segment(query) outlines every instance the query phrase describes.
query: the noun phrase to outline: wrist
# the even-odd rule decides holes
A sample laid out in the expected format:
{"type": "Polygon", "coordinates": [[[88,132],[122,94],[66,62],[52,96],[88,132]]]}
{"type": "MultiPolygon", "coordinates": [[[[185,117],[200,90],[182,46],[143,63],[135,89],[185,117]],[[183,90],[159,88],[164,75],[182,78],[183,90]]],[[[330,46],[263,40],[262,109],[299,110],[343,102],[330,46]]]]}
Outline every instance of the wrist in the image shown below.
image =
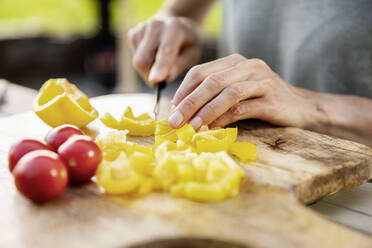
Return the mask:
{"type": "Polygon", "coordinates": [[[371,100],[363,97],[348,95],[340,95],[334,94],[316,93],[317,95],[316,99],[317,107],[317,120],[318,124],[308,129],[342,138],[352,140],[372,146],[371,138],[372,136],[372,115],[370,112],[371,100]]]}
{"type": "Polygon", "coordinates": [[[347,103],[345,106],[345,101],[341,95],[322,93],[315,93],[316,95],[315,99],[316,105],[316,120],[317,124],[312,127],[311,130],[323,133],[340,137],[346,137],[345,134],[351,127],[350,119],[353,119],[352,114],[347,103]]]}
{"type": "Polygon", "coordinates": [[[304,129],[307,129],[323,133],[329,133],[329,128],[330,130],[333,125],[332,114],[332,109],[330,105],[332,102],[332,96],[333,95],[316,92],[311,92],[311,96],[310,97],[312,100],[311,108],[312,110],[310,113],[309,117],[310,117],[308,122],[304,129]]]}

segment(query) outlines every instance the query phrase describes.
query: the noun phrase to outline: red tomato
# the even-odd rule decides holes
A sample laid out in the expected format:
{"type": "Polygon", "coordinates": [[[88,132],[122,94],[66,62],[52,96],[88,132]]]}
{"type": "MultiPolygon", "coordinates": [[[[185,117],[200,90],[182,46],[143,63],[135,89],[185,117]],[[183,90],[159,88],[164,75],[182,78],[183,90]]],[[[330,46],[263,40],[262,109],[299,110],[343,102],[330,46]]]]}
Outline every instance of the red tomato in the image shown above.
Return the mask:
{"type": "Polygon", "coordinates": [[[29,139],[24,139],[12,145],[9,151],[8,158],[9,170],[12,172],[18,161],[27,153],[37,150],[51,150],[51,148],[37,140],[29,139]]]}
{"type": "Polygon", "coordinates": [[[17,188],[23,195],[36,203],[43,203],[54,199],[61,195],[66,187],[68,182],[68,176],[66,167],[59,155],[54,152],[47,150],[40,150],[36,151],[32,151],[21,158],[17,164],[13,172],[15,179],[15,183],[17,188]]]}
{"type": "Polygon", "coordinates": [[[102,154],[99,148],[96,143],[91,140],[88,136],[77,135],[70,138],[64,143],[59,147],[58,152],[65,162],[68,168],[70,178],[70,182],[74,184],[87,183],[94,176],[97,166],[101,162],[102,158],[102,154]]]}
{"type": "Polygon", "coordinates": [[[62,125],[57,127],[53,129],[46,135],[45,140],[48,145],[53,148],[54,151],[57,151],[60,145],[61,145],[69,138],[73,135],[84,135],[84,134],[80,129],[75,126],[66,124],[67,125],[62,125]]]}

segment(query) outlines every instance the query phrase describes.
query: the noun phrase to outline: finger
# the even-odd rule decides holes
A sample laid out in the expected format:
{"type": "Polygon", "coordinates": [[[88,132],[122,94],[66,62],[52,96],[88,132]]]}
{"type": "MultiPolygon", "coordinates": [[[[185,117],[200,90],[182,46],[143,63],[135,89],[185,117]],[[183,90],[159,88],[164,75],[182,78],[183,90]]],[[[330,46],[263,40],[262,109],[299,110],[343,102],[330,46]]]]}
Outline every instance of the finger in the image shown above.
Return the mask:
{"type": "Polygon", "coordinates": [[[140,23],[135,27],[129,30],[127,36],[130,46],[130,47],[133,52],[137,50],[138,46],[143,38],[144,37],[145,29],[145,23],[140,23]]]}
{"type": "Polygon", "coordinates": [[[165,80],[167,78],[171,68],[176,59],[180,52],[182,45],[185,40],[185,36],[184,32],[180,32],[182,29],[182,25],[178,19],[172,19],[167,25],[166,32],[163,32],[159,47],[157,51],[155,61],[151,69],[149,76],[149,82],[154,83],[165,80]]]}
{"type": "Polygon", "coordinates": [[[188,46],[183,48],[173,64],[171,69],[169,73],[168,80],[171,81],[173,80],[186,69],[197,63],[200,59],[200,48],[197,46],[192,45],[194,46],[188,46]]]}
{"type": "Polygon", "coordinates": [[[224,70],[233,66],[245,60],[245,59],[242,55],[234,54],[229,56],[196,66],[195,66],[189,70],[180,86],[176,92],[174,96],[173,101],[176,106],[188,95],[208,76],[213,73],[224,70]]]}
{"type": "Polygon", "coordinates": [[[148,75],[148,74],[153,63],[155,58],[155,54],[159,44],[160,38],[161,33],[163,25],[159,20],[153,20],[147,25],[145,31],[144,36],[139,45],[137,49],[133,58],[133,62],[134,66],[142,75],[146,80],[148,75]]]}
{"type": "MultiPolygon", "coordinates": [[[[222,71],[212,74],[205,79],[195,90],[182,100],[180,104],[177,106],[176,111],[182,112],[183,120],[179,125],[181,126],[191,118],[196,112],[210,101],[220,93],[223,89],[236,82],[240,82],[249,79],[253,72],[249,68],[250,60],[246,60],[222,71]]],[[[206,120],[201,120],[200,118],[197,118],[195,124],[206,120]]],[[[232,90],[236,90],[233,87],[232,90]]]]}
{"type": "Polygon", "coordinates": [[[264,98],[257,98],[253,99],[249,99],[241,102],[237,104],[214,121],[208,126],[211,128],[222,127],[240,120],[249,119],[266,119],[262,117],[264,117],[269,110],[266,103],[264,98]]]}
{"type": "Polygon", "coordinates": [[[267,90],[266,85],[259,81],[250,82],[245,81],[232,84],[223,90],[219,95],[204,106],[197,113],[189,123],[197,130],[203,125],[208,125],[214,121],[225,113],[229,111],[230,108],[237,104],[241,101],[245,99],[252,98],[256,98],[264,96],[267,90]]]}

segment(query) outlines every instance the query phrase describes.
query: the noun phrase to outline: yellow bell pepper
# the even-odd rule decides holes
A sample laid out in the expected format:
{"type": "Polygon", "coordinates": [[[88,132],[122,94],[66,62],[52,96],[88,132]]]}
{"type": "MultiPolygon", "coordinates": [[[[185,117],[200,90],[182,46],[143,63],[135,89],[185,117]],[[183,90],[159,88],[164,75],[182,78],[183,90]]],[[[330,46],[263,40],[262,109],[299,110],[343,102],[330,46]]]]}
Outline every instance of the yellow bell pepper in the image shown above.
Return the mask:
{"type": "Polygon", "coordinates": [[[234,160],[225,152],[219,152],[214,155],[216,155],[215,158],[217,158],[231,170],[228,171],[233,172],[235,172],[239,179],[245,176],[245,174],[242,168],[236,164],[234,160]]]}
{"type": "Polygon", "coordinates": [[[141,195],[146,195],[152,192],[152,191],[156,191],[160,189],[160,184],[154,178],[148,177],[142,177],[141,179],[141,183],[138,189],[138,193],[141,195]]]}
{"type": "Polygon", "coordinates": [[[136,117],[133,114],[132,109],[128,106],[126,110],[119,121],[114,118],[111,114],[105,113],[100,119],[102,123],[106,126],[114,129],[123,130],[128,130],[128,135],[145,137],[154,135],[155,132],[156,122],[153,118],[146,113],[140,115],[136,117]]]}
{"type": "Polygon", "coordinates": [[[71,124],[80,127],[84,127],[98,117],[98,113],[96,109],[92,107],[87,96],[74,85],[70,83],[67,79],[51,79],[44,83],[33,103],[33,110],[39,118],[51,127],[56,127],[65,124],[71,124]]]}
{"type": "MultiPolygon", "coordinates": [[[[202,156],[198,155],[200,156],[195,157],[193,162],[193,166],[195,171],[195,181],[200,182],[204,182],[206,181],[206,177],[209,169],[209,166],[211,162],[210,158],[209,158],[206,156],[202,156]]],[[[205,155],[204,153],[203,155],[205,155]]]]}
{"type": "Polygon", "coordinates": [[[163,189],[163,190],[168,191],[173,184],[177,182],[177,161],[175,161],[169,156],[165,157],[160,161],[157,161],[157,163],[156,167],[154,171],[154,175],[159,181],[163,189]]]}
{"type": "Polygon", "coordinates": [[[223,192],[222,188],[218,183],[212,184],[205,184],[197,182],[187,182],[189,183],[180,184],[176,185],[171,188],[171,195],[174,197],[183,197],[191,200],[203,202],[211,202],[220,201],[226,198],[226,196],[225,192],[223,192]]]}
{"type": "Polygon", "coordinates": [[[183,154],[182,157],[185,153],[186,154],[191,156],[191,154],[195,153],[195,149],[191,146],[186,144],[179,140],[178,139],[177,143],[167,140],[166,140],[160,144],[156,147],[154,147],[155,151],[154,152],[156,158],[159,159],[168,154],[183,154]]]}
{"type": "Polygon", "coordinates": [[[196,142],[200,140],[220,140],[225,142],[230,145],[231,144],[236,140],[237,136],[237,128],[228,128],[224,129],[214,129],[205,131],[201,131],[195,134],[192,139],[192,142],[196,142]]]}
{"type": "Polygon", "coordinates": [[[134,151],[134,144],[127,143],[126,140],[127,131],[112,131],[114,132],[110,132],[99,135],[96,139],[96,143],[100,148],[102,152],[104,160],[111,161],[115,160],[120,154],[120,153],[124,152],[128,155],[132,154],[134,151]]]}
{"type": "Polygon", "coordinates": [[[215,163],[211,166],[209,166],[208,171],[206,175],[205,181],[209,183],[212,183],[220,181],[229,173],[229,168],[227,167],[222,163],[215,163]]]}
{"type": "Polygon", "coordinates": [[[177,172],[178,182],[183,183],[181,182],[185,182],[194,181],[196,177],[195,174],[195,170],[192,164],[193,163],[179,163],[177,166],[177,172]]]}
{"type": "Polygon", "coordinates": [[[187,144],[191,143],[192,139],[196,132],[191,124],[187,124],[180,128],[181,129],[176,130],[176,134],[178,138],[178,139],[187,144]]]}
{"type": "MultiPolygon", "coordinates": [[[[237,135],[237,128],[202,130],[196,133],[192,126],[188,124],[177,130],[170,128],[165,120],[157,123],[155,133],[155,143],[153,148],[138,145],[125,140],[126,133],[117,131],[118,136],[104,139],[97,139],[97,143],[104,151],[104,158],[108,157],[111,161],[104,160],[97,172],[98,183],[108,192],[128,193],[134,191],[142,195],[158,190],[169,192],[175,197],[182,197],[201,202],[217,201],[236,196],[239,192],[241,179],[245,176],[244,172],[226,152],[229,151],[239,157],[246,158],[239,153],[242,147],[247,148],[247,144],[240,142],[234,142],[237,135]],[[126,179],[128,183],[118,184],[115,180],[121,177],[126,179]],[[108,168],[113,167],[110,175],[103,168],[103,164],[108,168]],[[122,163],[121,167],[115,165],[118,161],[122,163]],[[105,155],[106,150],[111,156],[105,155]],[[115,157],[111,154],[120,154],[115,157]],[[106,181],[114,180],[110,183],[106,181]]],[[[147,120],[149,116],[144,114],[135,118],[130,108],[121,117],[147,120]]],[[[121,125],[118,120],[115,125],[121,125]]]]}
{"type": "Polygon", "coordinates": [[[227,128],[225,129],[215,129],[204,131],[199,132],[193,135],[192,142],[195,144],[197,153],[206,152],[212,152],[227,151],[229,147],[235,140],[237,136],[237,128],[227,128]]]}
{"type": "Polygon", "coordinates": [[[155,136],[155,142],[158,143],[160,142],[156,142],[156,140],[159,136],[159,139],[163,140],[166,139],[171,141],[176,142],[178,138],[176,132],[176,130],[171,128],[168,124],[168,120],[160,120],[162,121],[158,121],[156,125],[155,136]]]}
{"type": "Polygon", "coordinates": [[[153,158],[152,154],[148,154],[139,152],[135,152],[130,156],[129,161],[129,162],[134,171],[138,174],[147,176],[151,176],[154,170],[155,166],[152,162],[153,162],[153,158]]]}
{"type": "Polygon", "coordinates": [[[196,141],[196,150],[198,153],[205,152],[213,152],[226,151],[228,150],[229,144],[224,141],[220,140],[212,139],[205,139],[196,141]]]}
{"type": "Polygon", "coordinates": [[[125,153],[121,153],[114,161],[107,161],[103,160],[99,166],[96,172],[97,183],[104,189],[106,193],[111,194],[124,194],[130,192],[134,190],[139,186],[140,182],[140,178],[136,172],[131,167],[127,156],[125,153]]]}
{"type": "Polygon", "coordinates": [[[256,161],[256,148],[254,144],[250,142],[244,141],[240,142],[234,142],[234,143],[230,145],[228,152],[233,155],[234,155],[239,158],[240,161],[245,162],[251,161],[252,162],[256,161]]]}
{"type": "Polygon", "coordinates": [[[103,154],[103,160],[113,161],[118,157],[120,153],[124,152],[129,156],[136,152],[147,154],[152,156],[153,151],[151,147],[144,146],[129,142],[126,141],[126,137],[127,131],[113,131],[99,135],[96,139],[97,144],[100,148],[103,154]]]}
{"type": "Polygon", "coordinates": [[[194,168],[198,168],[200,173],[201,171],[205,176],[204,180],[200,181],[192,181],[177,184],[171,187],[171,195],[177,197],[183,197],[197,201],[219,201],[229,197],[237,196],[239,189],[240,179],[244,177],[244,173],[238,165],[224,152],[220,152],[215,154],[207,153],[203,153],[197,157],[201,159],[194,159],[194,168]]]}

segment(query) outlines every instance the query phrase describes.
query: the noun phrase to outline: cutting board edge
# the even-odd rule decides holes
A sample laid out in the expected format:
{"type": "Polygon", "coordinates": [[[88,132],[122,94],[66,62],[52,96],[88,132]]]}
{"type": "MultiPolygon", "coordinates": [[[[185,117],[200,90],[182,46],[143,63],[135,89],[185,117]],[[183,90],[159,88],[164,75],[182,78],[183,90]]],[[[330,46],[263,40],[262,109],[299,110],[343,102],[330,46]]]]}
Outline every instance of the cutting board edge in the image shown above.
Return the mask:
{"type": "Polygon", "coordinates": [[[313,203],[330,194],[352,187],[360,185],[366,182],[372,178],[372,164],[367,160],[365,160],[354,166],[342,166],[337,169],[334,168],[327,173],[320,175],[315,176],[304,182],[295,186],[293,189],[296,198],[303,204],[309,204],[313,203]]]}

